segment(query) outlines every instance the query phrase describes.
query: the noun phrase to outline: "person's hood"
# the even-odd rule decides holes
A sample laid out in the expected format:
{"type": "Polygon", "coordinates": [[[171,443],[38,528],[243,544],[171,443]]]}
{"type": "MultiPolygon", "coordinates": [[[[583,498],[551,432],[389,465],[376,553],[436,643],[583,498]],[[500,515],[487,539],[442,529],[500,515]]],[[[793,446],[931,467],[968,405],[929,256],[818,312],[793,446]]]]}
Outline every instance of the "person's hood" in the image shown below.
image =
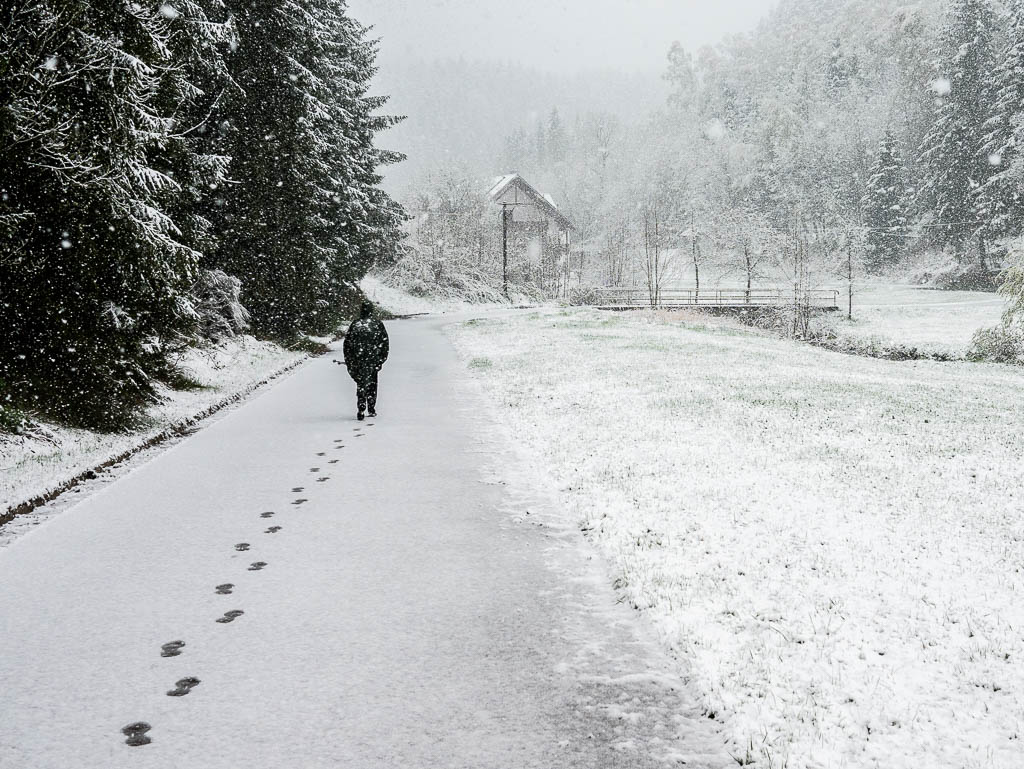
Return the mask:
{"type": "Polygon", "coordinates": [[[364,300],[361,305],[360,314],[360,319],[367,318],[372,318],[374,315],[374,306],[369,300],[364,300]]]}

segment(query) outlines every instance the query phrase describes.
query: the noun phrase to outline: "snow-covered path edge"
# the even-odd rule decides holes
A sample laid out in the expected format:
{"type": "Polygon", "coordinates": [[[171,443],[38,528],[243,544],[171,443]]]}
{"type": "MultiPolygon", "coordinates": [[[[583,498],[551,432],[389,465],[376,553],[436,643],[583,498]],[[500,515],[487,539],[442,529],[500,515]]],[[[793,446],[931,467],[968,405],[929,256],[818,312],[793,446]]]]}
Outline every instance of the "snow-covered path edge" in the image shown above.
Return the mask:
{"type": "Polygon", "coordinates": [[[205,426],[204,422],[225,409],[240,403],[267,386],[293,371],[310,359],[308,355],[275,370],[261,379],[235,391],[214,403],[186,417],[172,421],[156,433],[139,435],[137,440],[126,449],[110,455],[92,466],[60,481],[32,496],[9,505],[0,515],[0,532],[16,519],[52,502],[87,481],[92,480],[112,467],[133,458],[145,450],[160,446],[172,439],[185,436],[205,426]]]}
{"type": "MultiPolygon", "coordinates": [[[[542,527],[557,545],[547,549],[548,568],[565,573],[567,580],[589,593],[588,611],[600,616],[608,628],[609,640],[618,633],[630,639],[630,654],[619,658],[619,662],[636,666],[636,673],[617,679],[594,677],[592,682],[603,686],[633,684],[660,687],[671,694],[658,702],[638,696],[620,712],[615,705],[604,705],[597,709],[612,720],[641,718],[656,724],[665,713],[690,743],[682,752],[677,745],[650,757],[670,766],[697,762],[704,767],[732,761],[742,764],[745,745],[730,741],[721,722],[706,716],[691,680],[688,660],[663,643],[662,634],[647,613],[634,610],[613,587],[614,575],[611,564],[595,542],[584,536],[563,501],[558,484],[542,456],[533,452],[516,433],[513,424],[495,402],[484,381],[473,374],[473,352],[458,332],[464,322],[473,320],[472,313],[464,313],[441,326],[464,368],[454,384],[460,393],[483,408],[477,416],[477,441],[503,447],[488,468],[492,481],[504,486],[514,499],[514,507],[504,511],[515,524],[542,527]],[[601,599],[614,598],[601,610],[601,599]]],[[[482,316],[492,318],[520,314],[521,309],[508,308],[503,312],[482,316]]],[[[631,741],[623,741],[615,749],[630,752],[638,749],[631,741]]]]}

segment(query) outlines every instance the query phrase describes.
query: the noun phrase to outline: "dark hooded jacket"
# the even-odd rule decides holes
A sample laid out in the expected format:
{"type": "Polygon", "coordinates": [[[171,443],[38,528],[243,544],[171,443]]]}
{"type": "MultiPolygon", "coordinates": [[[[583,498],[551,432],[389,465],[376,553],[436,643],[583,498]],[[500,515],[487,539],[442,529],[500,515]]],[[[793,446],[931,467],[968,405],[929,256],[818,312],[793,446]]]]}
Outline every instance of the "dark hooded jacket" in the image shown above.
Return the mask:
{"type": "Polygon", "coordinates": [[[351,376],[357,380],[363,377],[374,374],[381,369],[389,354],[389,339],[384,324],[373,315],[373,307],[371,303],[363,302],[360,317],[351,324],[344,339],[343,349],[346,365],[351,376]]]}

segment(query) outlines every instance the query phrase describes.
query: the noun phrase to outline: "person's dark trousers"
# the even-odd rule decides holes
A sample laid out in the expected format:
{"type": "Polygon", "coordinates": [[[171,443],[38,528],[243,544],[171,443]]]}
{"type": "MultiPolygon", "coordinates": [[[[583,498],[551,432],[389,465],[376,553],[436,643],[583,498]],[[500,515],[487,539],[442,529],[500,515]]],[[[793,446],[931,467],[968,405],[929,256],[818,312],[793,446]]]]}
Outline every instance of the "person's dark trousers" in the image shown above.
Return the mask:
{"type": "Polygon", "coordinates": [[[367,410],[372,414],[375,413],[378,387],[378,375],[376,371],[371,372],[361,372],[359,377],[356,379],[357,389],[357,407],[359,414],[367,410]]]}

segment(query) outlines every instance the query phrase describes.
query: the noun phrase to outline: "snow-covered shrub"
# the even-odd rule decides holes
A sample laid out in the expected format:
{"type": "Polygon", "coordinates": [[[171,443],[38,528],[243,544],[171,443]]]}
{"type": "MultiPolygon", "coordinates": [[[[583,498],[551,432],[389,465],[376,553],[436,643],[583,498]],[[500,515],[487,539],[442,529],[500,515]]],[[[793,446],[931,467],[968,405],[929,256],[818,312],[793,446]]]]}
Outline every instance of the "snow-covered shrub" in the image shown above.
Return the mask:
{"type": "Polygon", "coordinates": [[[945,361],[958,360],[957,356],[944,350],[921,347],[900,343],[874,336],[864,338],[851,336],[836,336],[818,335],[807,340],[816,346],[842,353],[894,361],[926,360],[945,361]]]}
{"type": "Polygon", "coordinates": [[[997,282],[991,273],[982,269],[978,263],[962,264],[954,262],[934,274],[928,282],[932,287],[943,290],[970,291],[995,291],[997,287],[997,282]]]}
{"type": "Polygon", "coordinates": [[[910,283],[942,290],[985,291],[995,291],[999,282],[991,272],[982,269],[977,259],[966,261],[957,258],[951,250],[932,251],[916,254],[903,271],[896,271],[890,276],[897,281],[905,280],[910,283]]]}
{"type": "MultiPolygon", "coordinates": [[[[461,301],[473,303],[502,303],[507,301],[501,291],[500,285],[495,286],[490,278],[466,260],[454,258],[444,264],[444,269],[436,269],[436,260],[431,259],[422,249],[410,246],[391,268],[377,275],[383,283],[417,297],[461,301]]],[[[510,284],[510,293],[517,294],[527,293],[522,286],[510,284]]]]}
{"type": "Polygon", "coordinates": [[[202,271],[193,289],[197,312],[199,316],[199,333],[204,339],[215,342],[241,334],[249,328],[250,315],[240,300],[242,285],[239,279],[218,269],[202,271]]]}
{"type": "Polygon", "coordinates": [[[1009,305],[1005,311],[1004,322],[1008,324],[1015,323],[1020,324],[1024,323],[1024,238],[1017,238],[1008,244],[1007,251],[1008,264],[1001,277],[1000,291],[1009,301],[1009,305]]]}
{"type": "Polygon", "coordinates": [[[19,434],[25,431],[30,422],[24,412],[12,407],[6,407],[0,404],[0,433],[10,433],[19,434]]]}
{"type": "Polygon", "coordinates": [[[573,306],[580,306],[595,305],[600,303],[600,295],[594,287],[582,286],[570,289],[568,299],[569,304],[573,306]]]}
{"type": "Polygon", "coordinates": [[[979,362],[983,361],[1024,365],[1024,329],[1018,323],[1004,323],[992,328],[984,328],[977,331],[973,336],[971,346],[967,353],[968,360],[979,362]]]}

